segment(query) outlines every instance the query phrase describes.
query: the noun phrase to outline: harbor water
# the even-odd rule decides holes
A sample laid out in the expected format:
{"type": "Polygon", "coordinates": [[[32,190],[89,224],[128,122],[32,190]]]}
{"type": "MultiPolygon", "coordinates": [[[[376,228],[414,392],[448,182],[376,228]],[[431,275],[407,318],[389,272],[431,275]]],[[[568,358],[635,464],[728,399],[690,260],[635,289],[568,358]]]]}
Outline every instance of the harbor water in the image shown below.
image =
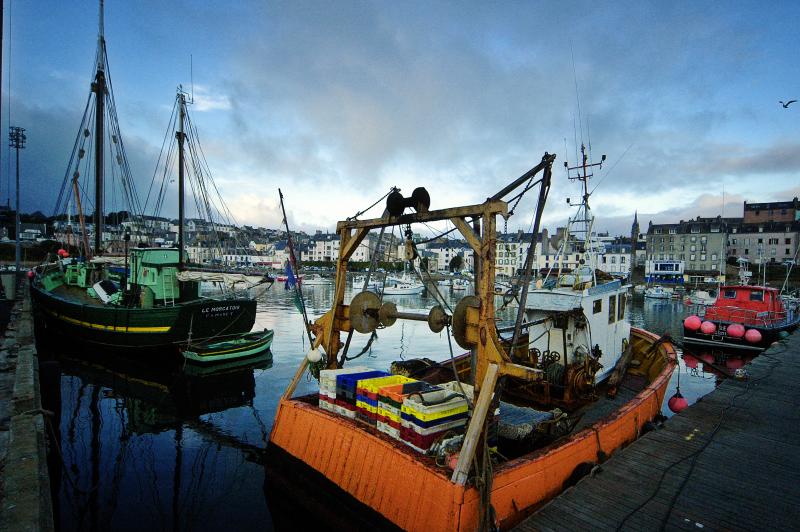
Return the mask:
{"type": "MultiPolygon", "coordinates": [[[[56,524],[62,530],[231,530],[267,530],[287,528],[282,523],[302,525],[304,517],[280,515],[287,509],[274,503],[269,482],[272,470],[264,452],[280,397],[309,348],[301,314],[296,310],[294,293],[277,284],[260,295],[256,327],[275,330],[271,362],[263,359],[251,365],[208,374],[185,367],[181,359],[166,355],[157,359],[122,358],[101,352],[76,352],[52,338],[43,343],[41,376],[44,407],[56,413],[50,428],[58,443],[51,454],[50,465],[56,524]]],[[[392,361],[422,357],[443,361],[452,356],[446,330],[434,335],[424,322],[398,321],[393,327],[377,330],[377,337],[366,350],[368,335],[354,334],[349,357],[362,353],[354,363],[385,370],[392,361]]],[[[719,354],[695,353],[680,362],[664,402],[673,394],[679,378],[681,392],[691,403],[714,388],[718,381],[745,361],[719,354]]],[[[680,301],[655,301],[631,298],[628,316],[632,325],[681,340],[681,322],[687,310],[680,301]]],[[[318,317],[331,306],[334,285],[308,286],[303,290],[310,319],[318,317]]],[[[426,313],[437,301],[430,289],[421,295],[391,297],[401,311],[426,313]]],[[[446,307],[453,308],[465,292],[451,292],[449,287],[439,287],[446,307]]],[[[317,392],[317,382],[304,375],[296,394],[317,392]]],[[[510,307],[500,312],[501,320],[512,321],[517,307],[510,307]]],[[[454,356],[463,352],[453,341],[454,356]]]]}

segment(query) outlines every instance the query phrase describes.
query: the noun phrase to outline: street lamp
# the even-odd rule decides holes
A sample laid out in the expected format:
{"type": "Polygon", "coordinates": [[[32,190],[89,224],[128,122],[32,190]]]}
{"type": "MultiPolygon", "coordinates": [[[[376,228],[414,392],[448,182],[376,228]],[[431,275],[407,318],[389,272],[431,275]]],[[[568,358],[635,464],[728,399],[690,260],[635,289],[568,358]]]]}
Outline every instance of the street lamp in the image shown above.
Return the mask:
{"type": "Polygon", "coordinates": [[[13,126],[9,126],[9,135],[10,147],[15,148],[16,152],[16,214],[15,218],[16,236],[15,264],[17,280],[20,272],[21,247],[20,236],[21,229],[20,208],[19,153],[20,149],[24,149],[26,138],[24,128],[13,126]]]}

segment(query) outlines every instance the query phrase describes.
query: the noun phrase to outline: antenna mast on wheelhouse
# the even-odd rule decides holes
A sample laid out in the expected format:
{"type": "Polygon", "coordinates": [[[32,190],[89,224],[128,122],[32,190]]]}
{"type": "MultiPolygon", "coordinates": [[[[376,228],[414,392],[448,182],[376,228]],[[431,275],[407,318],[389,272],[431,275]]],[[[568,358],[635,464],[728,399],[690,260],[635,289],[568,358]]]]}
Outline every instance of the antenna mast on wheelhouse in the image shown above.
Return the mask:
{"type": "Polygon", "coordinates": [[[103,216],[104,149],[104,129],[105,97],[107,90],[105,74],[104,9],[104,0],[100,0],[98,44],[96,63],[97,69],[95,78],[91,85],[91,90],[95,95],[95,217],[95,255],[102,255],[102,237],[104,221],[103,216]]]}
{"type": "MultiPolygon", "coordinates": [[[[593,248],[592,235],[593,217],[590,210],[589,199],[591,193],[588,188],[588,181],[593,175],[590,169],[597,167],[602,168],[602,164],[606,159],[606,155],[602,155],[600,163],[589,163],[589,157],[586,151],[586,146],[582,142],[581,147],[581,163],[571,168],[566,160],[563,165],[567,171],[567,177],[571,180],[577,180],[581,182],[583,187],[581,204],[578,205],[578,211],[575,215],[573,221],[582,225],[581,229],[570,231],[573,233],[583,233],[583,249],[579,250],[582,258],[585,263],[587,257],[591,258],[589,266],[592,268],[592,274],[594,278],[596,266],[598,265],[594,264],[596,250],[593,248]],[[582,219],[578,217],[582,215],[582,219]]],[[[567,234],[567,239],[571,236],[567,234]]]]}

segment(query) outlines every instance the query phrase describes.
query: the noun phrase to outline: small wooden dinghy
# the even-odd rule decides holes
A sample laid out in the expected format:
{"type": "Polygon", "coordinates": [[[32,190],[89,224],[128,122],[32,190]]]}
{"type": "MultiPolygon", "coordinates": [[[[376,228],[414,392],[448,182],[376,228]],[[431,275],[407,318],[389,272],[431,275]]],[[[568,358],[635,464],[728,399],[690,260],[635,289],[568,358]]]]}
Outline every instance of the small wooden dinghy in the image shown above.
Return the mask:
{"type": "Polygon", "coordinates": [[[247,359],[258,356],[269,350],[272,342],[274,331],[265,329],[260,331],[243,334],[216,340],[190,344],[181,348],[181,353],[190,363],[209,364],[225,363],[237,360],[247,359]]]}

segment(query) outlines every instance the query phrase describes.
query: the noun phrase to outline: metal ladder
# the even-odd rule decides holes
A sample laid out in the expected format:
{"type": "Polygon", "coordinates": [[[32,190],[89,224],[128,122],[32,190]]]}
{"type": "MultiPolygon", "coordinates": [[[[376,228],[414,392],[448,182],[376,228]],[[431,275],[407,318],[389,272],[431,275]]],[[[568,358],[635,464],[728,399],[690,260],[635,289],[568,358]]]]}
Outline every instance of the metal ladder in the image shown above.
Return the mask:
{"type": "Polygon", "coordinates": [[[161,275],[162,292],[164,300],[164,306],[174,306],[175,302],[175,293],[173,283],[166,283],[167,272],[163,271],[161,275]]]}

